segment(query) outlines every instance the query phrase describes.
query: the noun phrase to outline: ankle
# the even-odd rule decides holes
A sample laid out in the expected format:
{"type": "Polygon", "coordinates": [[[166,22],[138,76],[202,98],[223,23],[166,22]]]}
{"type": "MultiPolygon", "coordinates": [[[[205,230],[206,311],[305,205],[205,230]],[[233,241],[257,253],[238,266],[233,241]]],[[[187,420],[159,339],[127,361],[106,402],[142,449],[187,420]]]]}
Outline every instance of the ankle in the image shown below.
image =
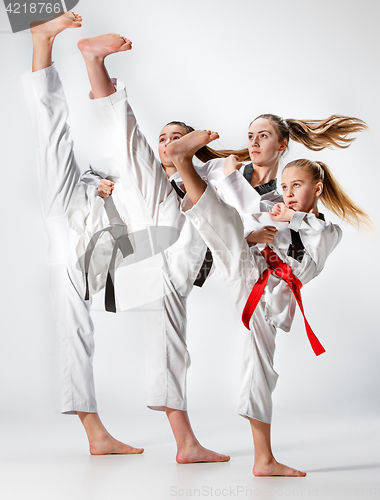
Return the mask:
{"type": "Polygon", "coordinates": [[[199,443],[195,437],[189,437],[182,439],[179,443],[177,440],[177,451],[180,452],[198,447],[199,443]]]}
{"type": "Polygon", "coordinates": [[[31,30],[32,37],[34,45],[38,45],[51,46],[52,48],[56,35],[49,35],[45,33],[41,32],[33,32],[33,30],[31,30]]]}
{"type": "Polygon", "coordinates": [[[254,461],[255,465],[266,466],[267,466],[277,462],[276,461],[272,453],[268,454],[255,454],[254,459],[254,461]]]}
{"type": "Polygon", "coordinates": [[[85,61],[85,63],[87,67],[92,67],[104,66],[104,64],[105,56],[100,57],[93,54],[88,53],[84,52],[81,51],[83,57],[85,61]]]}

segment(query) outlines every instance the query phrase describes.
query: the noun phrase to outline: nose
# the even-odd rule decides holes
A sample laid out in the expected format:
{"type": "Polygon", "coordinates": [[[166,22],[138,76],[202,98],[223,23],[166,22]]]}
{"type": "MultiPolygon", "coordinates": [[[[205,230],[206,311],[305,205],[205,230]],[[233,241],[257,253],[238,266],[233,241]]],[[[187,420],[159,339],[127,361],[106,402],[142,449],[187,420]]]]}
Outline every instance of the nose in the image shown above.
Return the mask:
{"type": "Polygon", "coordinates": [[[252,142],[253,146],[257,146],[257,148],[260,144],[259,143],[259,138],[260,137],[256,136],[252,139],[252,142]]]}

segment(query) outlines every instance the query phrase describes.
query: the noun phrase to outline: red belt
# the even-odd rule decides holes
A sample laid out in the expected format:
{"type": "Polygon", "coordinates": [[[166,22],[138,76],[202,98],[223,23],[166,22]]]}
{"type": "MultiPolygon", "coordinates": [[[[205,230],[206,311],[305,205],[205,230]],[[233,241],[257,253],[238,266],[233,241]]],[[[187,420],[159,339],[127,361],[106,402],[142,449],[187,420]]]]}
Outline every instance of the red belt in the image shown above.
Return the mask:
{"type": "Polygon", "coordinates": [[[303,315],[307,334],[309,341],[314,352],[317,356],[325,352],[325,350],[313,332],[305,317],[300,290],[302,288],[302,284],[294,274],[290,266],[284,263],[267,245],[261,253],[267,261],[268,267],[260,277],[254,286],[245,305],[242,316],[242,320],[247,329],[250,329],[249,324],[251,318],[263,293],[270,274],[274,273],[288,283],[293,294],[296,299],[300,309],[303,315]]]}

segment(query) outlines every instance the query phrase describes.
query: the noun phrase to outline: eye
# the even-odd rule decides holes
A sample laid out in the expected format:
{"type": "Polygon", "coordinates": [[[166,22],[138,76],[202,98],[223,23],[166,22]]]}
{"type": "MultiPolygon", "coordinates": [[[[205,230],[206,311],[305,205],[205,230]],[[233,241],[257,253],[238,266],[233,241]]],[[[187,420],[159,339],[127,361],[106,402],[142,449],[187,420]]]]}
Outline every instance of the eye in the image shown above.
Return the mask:
{"type": "Polygon", "coordinates": [[[298,183],[294,183],[294,187],[300,187],[300,184],[298,183]]]}
{"type": "Polygon", "coordinates": [[[286,186],[282,186],[282,190],[284,191],[288,188],[286,186]]]}
{"type": "Polygon", "coordinates": [[[159,143],[165,142],[165,138],[163,137],[162,136],[159,140],[159,143]]]}
{"type": "Polygon", "coordinates": [[[177,136],[173,137],[173,140],[177,140],[180,139],[180,136],[177,136]]]}
{"type": "Polygon", "coordinates": [[[263,133],[263,135],[262,133],[260,137],[263,138],[267,138],[268,137],[267,134],[263,133]]]}

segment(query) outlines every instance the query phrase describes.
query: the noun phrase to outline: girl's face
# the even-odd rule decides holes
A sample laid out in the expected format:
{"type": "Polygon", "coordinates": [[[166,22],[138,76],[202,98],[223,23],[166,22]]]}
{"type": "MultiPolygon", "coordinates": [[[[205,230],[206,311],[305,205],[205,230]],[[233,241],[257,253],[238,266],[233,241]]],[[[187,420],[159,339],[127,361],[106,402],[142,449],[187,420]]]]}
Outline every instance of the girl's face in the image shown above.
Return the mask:
{"type": "Polygon", "coordinates": [[[166,149],[167,145],[171,143],[172,141],[177,140],[183,136],[187,134],[186,129],[178,125],[166,125],[162,130],[159,137],[159,142],[158,147],[159,157],[162,164],[166,168],[174,166],[172,162],[166,155],[166,149]]]}
{"type": "Polygon", "coordinates": [[[251,160],[254,166],[277,167],[281,153],[286,149],[287,141],[280,142],[273,126],[269,120],[263,118],[259,118],[251,123],[248,134],[248,149],[251,160]]]}
{"type": "Polygon", "coordinates": [[[283,170],[281,187],[282,186],[284,202],[287,207],[294,210],[308,213],[317,211],[317,201],[322,192],[323,188],[322,182],[316,182],[312,180],[305,169],[294,167],[290,167],[283,170]]]}

